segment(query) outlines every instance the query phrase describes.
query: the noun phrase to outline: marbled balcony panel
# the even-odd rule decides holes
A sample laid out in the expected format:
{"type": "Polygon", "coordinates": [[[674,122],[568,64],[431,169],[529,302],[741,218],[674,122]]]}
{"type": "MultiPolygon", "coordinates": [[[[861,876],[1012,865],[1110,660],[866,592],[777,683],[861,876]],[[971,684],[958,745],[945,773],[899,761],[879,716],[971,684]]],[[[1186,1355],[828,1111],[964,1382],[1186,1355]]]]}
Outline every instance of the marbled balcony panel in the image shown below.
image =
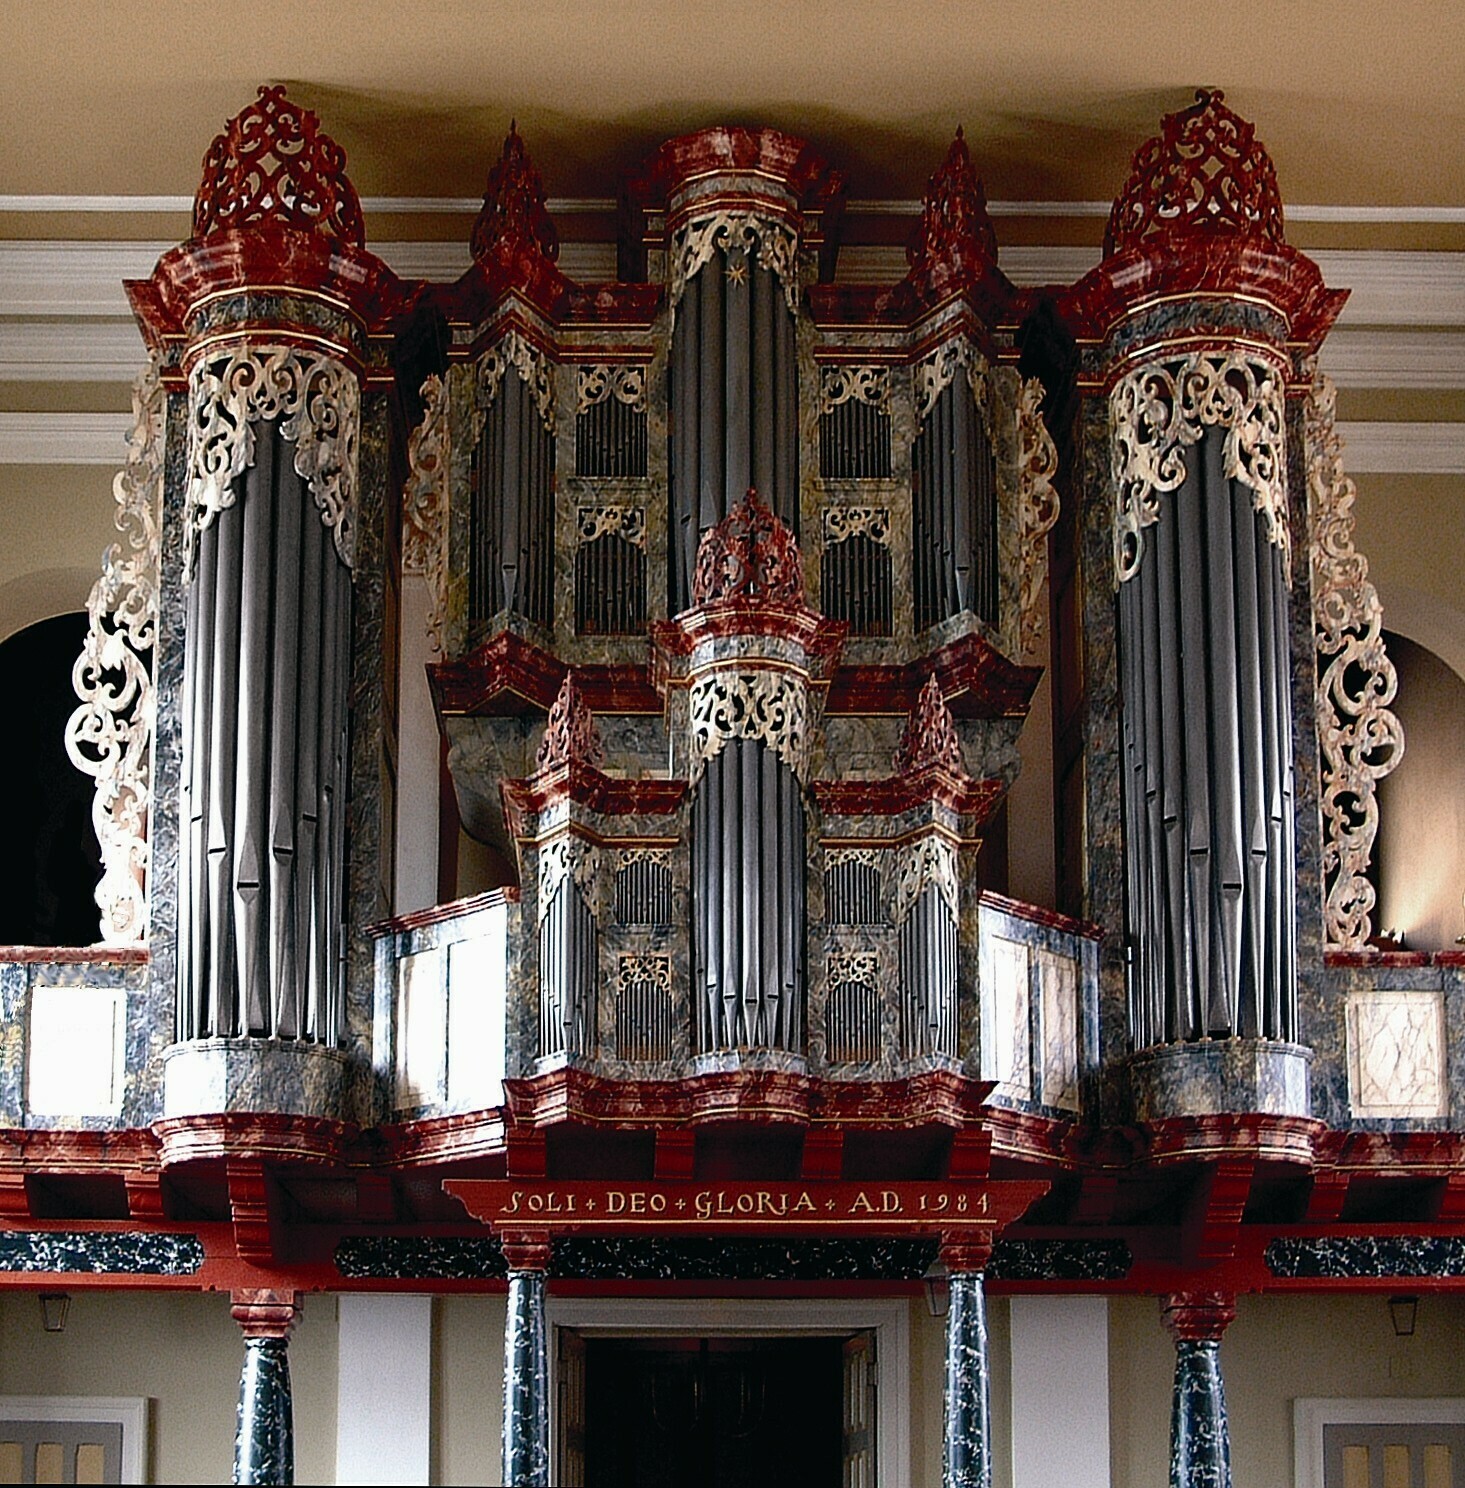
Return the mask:
{"type": "Polygon", "coordinates": [[[174,1045],[163,1053],[165,1118],[232,1112],[258,1112],[348,1120],[353,1060],[349,1052],[320,1044],[257,1038],[216,1038],[174,1045]]]}

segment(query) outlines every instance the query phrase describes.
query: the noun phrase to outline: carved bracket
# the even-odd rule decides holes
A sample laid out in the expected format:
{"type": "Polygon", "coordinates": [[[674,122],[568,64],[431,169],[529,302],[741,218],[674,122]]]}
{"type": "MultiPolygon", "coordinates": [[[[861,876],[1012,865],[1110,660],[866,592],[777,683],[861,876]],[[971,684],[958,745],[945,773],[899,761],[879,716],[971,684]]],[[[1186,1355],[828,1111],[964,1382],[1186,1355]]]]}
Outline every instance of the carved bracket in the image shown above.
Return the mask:
{"type": "Polygon", "coordinates": [[[1382,638],[1382,608],[1364,557],[1353,547],[1355,486],[1343,471],[1342,444],[1335,422],[1336,391],[1330,379],[1315,372],[1306,408],[1310,550],[1315,640],[1319,669],[1315,699],[1322,768],[1323,867],[1325,944],[1330,949],[1362,948],[1368,942],[1376,891],[1366,875],[1378,826],[1377,782],[1394,770],[1404,755],[1404,730],[1390,707],[1399,683],[1382,638]]]}
{"type": "Polygon", "coordinates": [[[448,475],[450,444],[447,385],[434,373],[423,384],[424,413],[422,423],[409,435],[409,473],[403,492],[402,561],[404,573],[425,575],[431,597],[427,625],[432,650],[440,654],[447,604],[448,475]]]}
{"type": "Polygon", "coordinates": [[[133,385],[134,424],[129,437],[127,463],[114,482],[115,524],[123,540],[110,546],[87,602],[88,630],[82,652],[73,667],[73,687],[82,704],[69,718],[64,741],[73,765],[96,780],[91,814],[104,869],[94,897],[101,911],[100,940],[111,945],[145,941],[148,934],[148,846],[155,691],[147,660],[156,636],[166,398],[154,357],[133,385]]]}
{"type": "Polygon", "coordinates": [[[1040,412],[1044,390],[1037,378],[1023,380],[1017,398],[1018,459],[1018,495],[1021,560],[1019,642],[1023,654],[1035,653],[1043,632],[1042,591],[1047,574],[1047,537],[1059,517],[1059,498],[1053,482],[1058,466],[1057,449],[1040,412]]]}

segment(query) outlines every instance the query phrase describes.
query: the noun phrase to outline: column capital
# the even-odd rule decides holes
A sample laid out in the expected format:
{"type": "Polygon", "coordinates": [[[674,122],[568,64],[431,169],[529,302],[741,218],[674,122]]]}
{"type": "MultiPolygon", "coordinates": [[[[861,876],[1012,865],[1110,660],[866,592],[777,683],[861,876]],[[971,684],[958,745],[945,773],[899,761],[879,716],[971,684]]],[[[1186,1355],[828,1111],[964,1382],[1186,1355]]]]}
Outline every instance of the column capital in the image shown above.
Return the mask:
{"type": "Polygon", "coordinates": [[[246,1339],[264,1339],[287,1340],[301,1313],[300,1293],[293,1291],[249,1288],[231,1291],[231,1315],[240,1326],[246,1339]]]}
{"type": "Polygon", "coordinates": [[[547,1230],[540,1228],[508,1228],[500,1230],[500,1240],[509,1271],[547,1272],[551,1257],[551,1238],[547,1230]]]}
{"type": "Polygon", "coordinates": [[[996,1233],[993,1228],[983,1227],[942,1232],[938,1255],[949,1273],[983,1273],[991,1259],[996,1233]]]}
{"type": "Polygon", "coordinates": [[[1216,1291],[1192,1291],[1169,1294],[1161,1299],[1162,1316],[1166,1327],[1177,1344],[1184,1342],[1219,1342],[1226,1329],[1236,1316],[1235,1299],[1233,1294],[1216,1291]]]}

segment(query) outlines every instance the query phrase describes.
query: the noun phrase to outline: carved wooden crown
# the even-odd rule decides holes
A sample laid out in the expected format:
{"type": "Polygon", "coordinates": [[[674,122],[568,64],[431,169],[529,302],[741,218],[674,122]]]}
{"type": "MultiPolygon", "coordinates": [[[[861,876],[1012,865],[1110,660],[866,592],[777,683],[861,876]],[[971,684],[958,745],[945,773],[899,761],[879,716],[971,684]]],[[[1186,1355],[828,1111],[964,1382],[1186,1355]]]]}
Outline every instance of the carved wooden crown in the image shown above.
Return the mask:
{"type": "Polygon", "coordinates": [[[491,168],[486,184],[483,204],[472,231],[471,250],[476,262],[492,257],[513,257],[527,250],[553,262],[559,255],[558,235],[547,209],[544,185],[513,122],[498,162],[491,168]]]}
{"type": "Polygon", "coordinates": [[[925,197],[921,224],[906,252],[913,276],[927,273],[938,266],[977,273],[997,261],[998,245],[982,183],[975,170],[962,128],[958,128],[943,163],[930,178],[925,197]]]}
{"type": "Polygon", "coordinates": [[[256,101],[239,113],[213,141],[203,161],[202,179],[193,206],[193,238],[199,240],[213,233],[257,224],[284,226],[333,238],[360,248],[365,246],[365,231],[359,199],[345,172],[345,153],[321,128],[316,114],[290,103],[282,86],[262,86],[256,101]]]}
{"type": "Polygon", "coordinates": [[[795,536],[750,487],[747,496],[701,538],[692,583],[692,594],[695,605],[730,599],[759,599],[802,605],[804,598],[802,563],[795,536]]]}

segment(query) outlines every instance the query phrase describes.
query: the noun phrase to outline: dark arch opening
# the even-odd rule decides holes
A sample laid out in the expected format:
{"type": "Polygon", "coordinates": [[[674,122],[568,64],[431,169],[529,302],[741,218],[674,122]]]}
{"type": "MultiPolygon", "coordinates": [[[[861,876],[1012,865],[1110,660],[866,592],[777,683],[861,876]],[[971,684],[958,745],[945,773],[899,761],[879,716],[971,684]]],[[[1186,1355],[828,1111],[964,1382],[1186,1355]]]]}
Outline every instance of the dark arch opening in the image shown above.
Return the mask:
{"type": "Polygon", "coordinates": [[[37,622],[0,643],[0,696],[11,701],[11,724],[0,731],[0,778],[8,784],[7,849],[0,856],[0,944],[71,946],[93,944],[99,936],[99,915],[94,896],[101,873],[99,851],[90,816],[94,782],[71,765],[63,743],[67,720],[79,704],[71,685],[71,669],[83,646],[88,622],[85,614],[73,613],[37,622]]]}

